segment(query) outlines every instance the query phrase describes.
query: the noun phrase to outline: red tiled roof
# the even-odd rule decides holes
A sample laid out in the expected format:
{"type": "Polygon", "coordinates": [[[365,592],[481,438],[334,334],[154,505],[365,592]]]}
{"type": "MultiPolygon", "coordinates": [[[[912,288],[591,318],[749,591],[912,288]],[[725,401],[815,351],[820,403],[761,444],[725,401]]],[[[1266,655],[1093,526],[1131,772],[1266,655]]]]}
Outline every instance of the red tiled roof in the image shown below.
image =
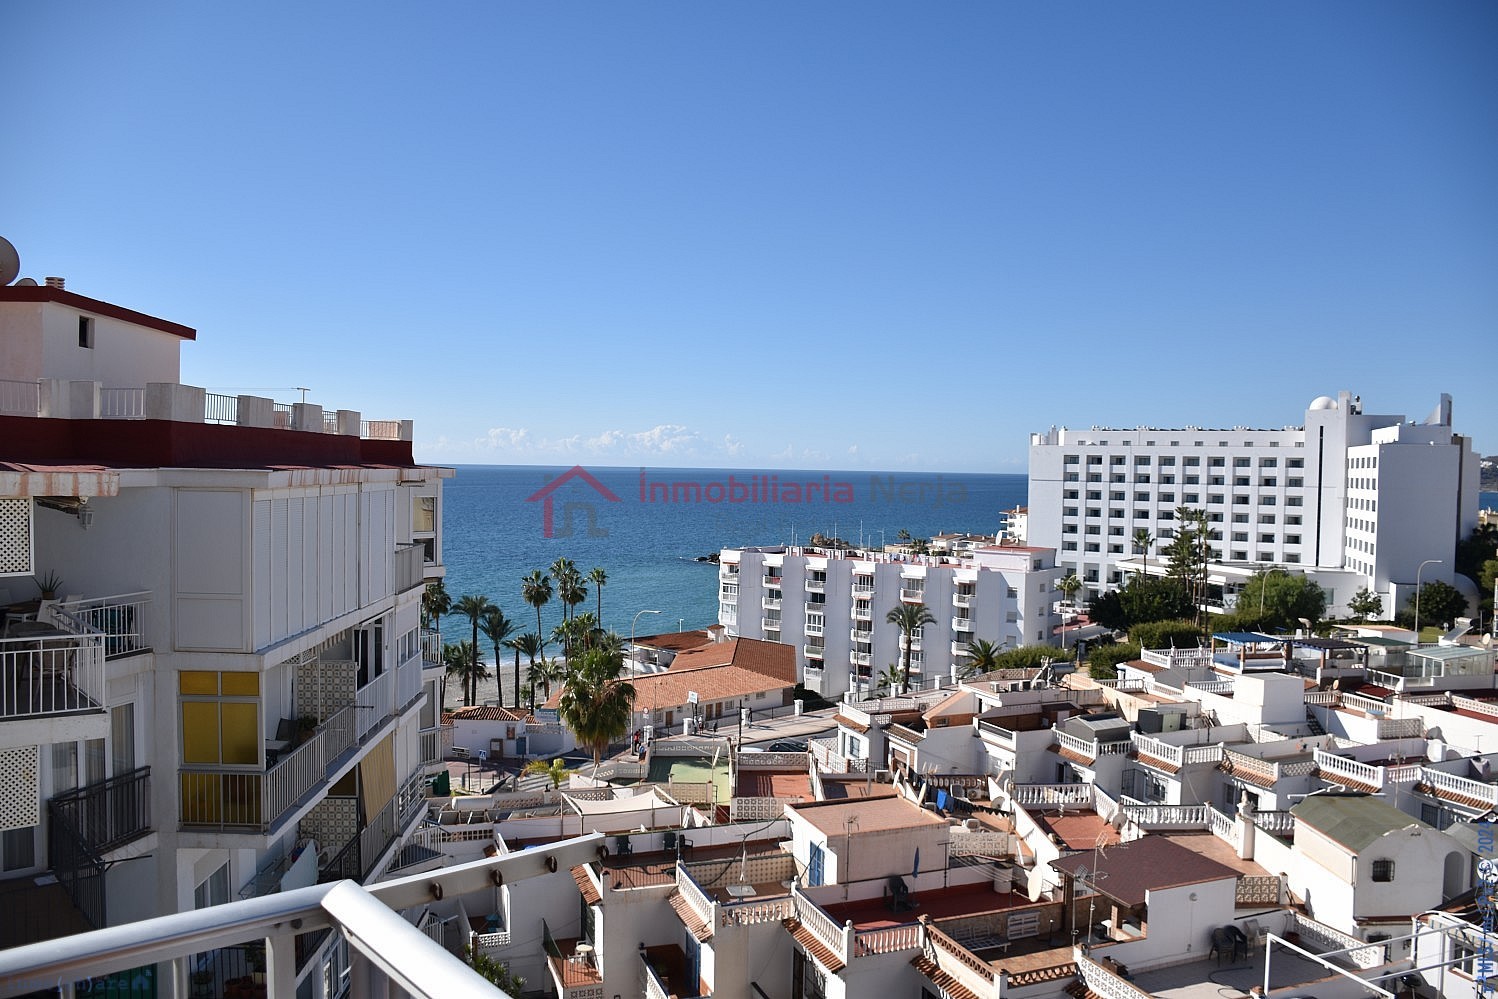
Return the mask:
{"type": "Polygon", "coordinates": [[[835,974],[841,971],[845,966],[843,962],[825,946],[815,934],[794,918],[784,920],[783,924],[798,945],[831,973],[835,974]]]}
{"type": "Polygon", "coordinates": [[[633,644],[642,647],[677,652],[696,649],[711,642],[711,637],[705,629],[696,629],[686,631],[643,636],[633,639],[633,644]]]}
{"type": "Polygon", "coordinates": [[[601,895],[592,881],[584,867],[578,866],[571,868],[571,873],[585,901],[591,905],[601,903],[601,895]]]}
{"type": "Polygon", "coordinates": [[[863,724],[855,721],[840,713],[834,716],[833,720],[841,726],[849,728],[860,733],[866,733],[871,729],[869,725],[863,724]]]}
{"type": "Polygon", "coordinates": [[[1179,767],[1166,761],[1160,759],[1143,753],[1138,753],[1136,757],[1138,762],[1170,774],[1175,774],[1179,772],[1179,767]]]}
{"type": "Polygon", "coordinates": [[[527,718],[526,712],[498,706],[468,706],[459,708],[447,714],[452,720],[467,721],[521,721],[527,718]]]}
{"type": "Polygon", "coordinates": [[[951,974],[942,970],[935,962],[923,955],[919,955],[910,962],[915,969],[935,985],[941,994],[952,999],[981,999],[978,995],[963,985],[951,974]]]}
{"type": "Polygon", "coordinates": [[[714,643],[677,654],[668,671],[672,673],[714,666],[731,665],[770,677],[787,681],[788,686],[796,683],[796,654],[794,646],[754,639],[740,638],[728,641],[714,643]]]}
{"type": "Polygon", "coordinates": [[[698,941],[707,941],[712,935],[712,928],[703,923],[679,890],[675,890],[668,896],[668,902],[686,927],[698,941]]]}

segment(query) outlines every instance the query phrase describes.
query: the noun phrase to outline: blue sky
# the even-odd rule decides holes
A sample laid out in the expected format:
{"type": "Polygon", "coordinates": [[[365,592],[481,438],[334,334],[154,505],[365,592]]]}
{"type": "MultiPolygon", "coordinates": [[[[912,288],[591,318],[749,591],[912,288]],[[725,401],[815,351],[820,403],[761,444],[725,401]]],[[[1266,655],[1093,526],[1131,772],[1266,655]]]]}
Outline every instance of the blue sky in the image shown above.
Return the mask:
{"type": "Polygon", "coordinates": [[[1311,398],[1349,388],[1373,411],[1424,417],[1443,390],[1455,395],[1457,424],[1487,454],[1498,450],[1498,399],[1490,363],[1498,337],[1498,4],[1476,2],[889,4],[863,1],[789,5],[706,3],[186,4],[9,3],[0,10],[0,91],[7,95],[0,175],[0,232],[19,247],[25,275],[65,275],[69,289],[198,327],[182,369],[190,384],[313,401],[416,422],[418,457],[428,461],[1024,471],[1028,433],[1054,425],[1296,424],[1311,398]]]}

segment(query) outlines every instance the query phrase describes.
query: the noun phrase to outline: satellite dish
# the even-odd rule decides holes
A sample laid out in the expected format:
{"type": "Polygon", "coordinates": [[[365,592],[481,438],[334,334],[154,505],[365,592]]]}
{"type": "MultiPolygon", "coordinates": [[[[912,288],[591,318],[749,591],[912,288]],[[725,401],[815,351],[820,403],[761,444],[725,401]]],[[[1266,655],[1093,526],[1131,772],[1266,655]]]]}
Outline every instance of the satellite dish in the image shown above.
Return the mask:
{"type": "Polygon", "coordinates": [[[15,287],[37,287],[38,283],[35,279],[28,277],[24,277],[15,282],[15,287]]]}
{"type": "Polygon", "coordinates": [[[19,275],[20,263],[19,254],[13,245],[3,237],[0,237],[0,286],[8,285],[19,275]]]}

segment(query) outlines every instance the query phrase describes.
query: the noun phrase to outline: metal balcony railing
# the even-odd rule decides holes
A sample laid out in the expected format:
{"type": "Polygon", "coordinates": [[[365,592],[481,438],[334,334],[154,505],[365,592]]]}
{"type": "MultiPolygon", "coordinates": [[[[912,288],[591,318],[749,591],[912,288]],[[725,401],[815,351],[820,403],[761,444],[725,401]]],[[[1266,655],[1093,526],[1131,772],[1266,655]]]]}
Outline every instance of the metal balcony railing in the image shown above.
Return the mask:
{"type": "Polygon", "coordinates": [[[43,622],[22,622],[30,633],[0,640],[0,721],[16,719],[79,713],[105,713],[104,681],[105,639],[101,634],[72,634],[43,622]]]}

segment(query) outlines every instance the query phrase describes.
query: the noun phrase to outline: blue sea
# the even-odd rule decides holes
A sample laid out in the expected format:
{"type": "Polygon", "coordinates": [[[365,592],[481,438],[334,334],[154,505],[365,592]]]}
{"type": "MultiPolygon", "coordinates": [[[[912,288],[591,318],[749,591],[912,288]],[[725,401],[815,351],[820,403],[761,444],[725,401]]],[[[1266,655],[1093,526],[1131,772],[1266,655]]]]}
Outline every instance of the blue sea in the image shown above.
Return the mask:
{"type": "MultiPolygon", "coordinates": [[[[533,569],[545,570],[559,557],[571,558],[585,575],[596,565],[608,573],[601,599],[604,625],[628,637],[636,612],[648,609],[662,612],[639,617],[638,635],[705,626],[717,620],[717,565],[694,560],[729,546],[805,543],[816,532],[870,545],[894,542],[901,528],[918,537],[947,532],[994,533],[1001,525],[1003,511],[1026,504],[1027,480],[1023,474],[948,474],[636,468],[591,468],[554,486],[567,468],[528,466],[457,466],[457,476],[444,484],[444,560],[448,571],[446,587],[454,599],[465,594],[484,594],[516,621],[521,631],[535,630],[534,610],[521,599],[520,580],[533,569]],[[545,536],[544,507],[549,496],[552,507],[552,537],[545,536]]],[[[562,617],[556,597],[543,610],[543,629],[547,636],[562,617]]],[[[591,582],[582,610],[597,610],[597,595],[591,582]]],[[[443,624],[449,640],[460,636],[460,626],[451,617],[443,624]]]]}

